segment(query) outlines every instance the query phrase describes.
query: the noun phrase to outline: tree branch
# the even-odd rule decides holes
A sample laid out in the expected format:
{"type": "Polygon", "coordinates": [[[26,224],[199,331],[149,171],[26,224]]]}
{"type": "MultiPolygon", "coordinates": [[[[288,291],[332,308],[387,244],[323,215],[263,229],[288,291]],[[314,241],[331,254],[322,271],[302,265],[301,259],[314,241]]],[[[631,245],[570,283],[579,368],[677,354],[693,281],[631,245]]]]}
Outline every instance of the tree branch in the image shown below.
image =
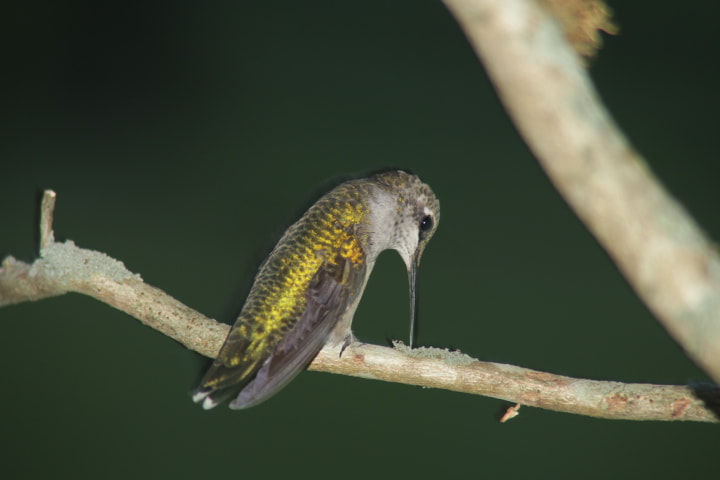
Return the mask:
{"type": "MultiPolygon", "coordinates": [[[[720,377],[720,262],[707,239],[679,205],[664,191],[640,157],[633,151],[601,105],[578,58],[571,51],[550,17],[532,0],[445,0],[483,61],[517,126],[559,191],[605,247],[643,300],[695,361],[717,381],[720,377]]],[[[478,361],[460,353],[428,348],[410,350],[400,344],[393,348],[354,343],[340,357],[338,350],[322,349],[309,369],[489,396],[529,406],[611,419],[717,421],[720,410],[720,388],[709,384],[694,387],[622,383],[574,379],[513,366],[478,361]]],[[[215,357],[228,331],[228,326],[208,318],[144,282],[121,263],[100,252],[80,248],[71,241],[60,243],[53,241],[52,221],[55,193],[47,191],[41,205],[41,257],[30,265],[8,256],[0,268],[0,306],[74,292],[85,294],[123,311],[203,355],[215,357]]]]}
{"type": "MultiPolygon", "coordinates": [[[[478,361],[461,353],[432,348],[410,349],[399,343],[392,348],[354,342],[340,357],[338,349],[324,348],[308,368],[313,370],[488,396],[530,406],[609,419],[654,420],[676,420],[718,422],[720,409],[720,389],[709,384],[695,387],[622,383],[575,379],[508,365],[478,361]]],[[[45,298],[71,292],[85,294],[122,311],[205,356],[215,357],[229,330],[228,326],[217,322],[184,305],[161,290],[144,283],[140,276],[127,270],[122,263],[102,253],[77,247],[71,240],[64,243],[54,242],[51,226],[55,193],[46,190],[41,209],[42,240],[41,257],[30,265],[10,257],[4,259],[0,272],[0,306],[45,298]]]]}
{"type": "Polygon", "coordinates": [[[633,150],[600,101],[580,60],[572,50],[549,14],[534,0],[444,0],[482,61],[501,98],[519,130],[559,192],[607,251],[639,296],[694,362],[704,369],[716,383],[720,383],[720,259],[712,244],[680,204],[665,191],[640,155],[633,150]]]}

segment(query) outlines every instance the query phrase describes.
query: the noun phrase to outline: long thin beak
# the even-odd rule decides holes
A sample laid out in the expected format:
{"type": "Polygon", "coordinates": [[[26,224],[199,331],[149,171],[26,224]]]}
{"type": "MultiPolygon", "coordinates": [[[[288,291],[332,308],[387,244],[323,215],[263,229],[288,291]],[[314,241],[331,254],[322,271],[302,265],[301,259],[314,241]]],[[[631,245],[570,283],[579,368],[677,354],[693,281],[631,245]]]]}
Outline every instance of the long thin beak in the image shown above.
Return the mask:
{"type": "Polygon", "coordinates": [[[415,328],[417,313],[417,296],[416,283],[417,271],[419,263],[419,255],[416,254],[408,270],[410,301],[410,326],[409,345],[412,349],[415,338],[415,328]]]}

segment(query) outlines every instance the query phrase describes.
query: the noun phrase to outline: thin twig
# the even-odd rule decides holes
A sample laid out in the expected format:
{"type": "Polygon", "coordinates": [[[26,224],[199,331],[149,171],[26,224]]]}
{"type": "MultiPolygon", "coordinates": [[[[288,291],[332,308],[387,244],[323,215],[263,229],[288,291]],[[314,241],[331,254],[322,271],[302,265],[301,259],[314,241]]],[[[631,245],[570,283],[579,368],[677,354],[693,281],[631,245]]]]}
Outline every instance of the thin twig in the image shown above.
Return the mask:
{"type": "Polygon", "coordinates": [[[53,223],[54,211],[56,199],[56,193],[51,190],[44,190],[41,203],[40,220],[40,247],[41,251],[54,242],[54,235],[52,227],[53,223]]]}
{"type": "Polygon", "coordinates": [[[500,423],[504,423],[508,421],[513,418],[517,417],[519,414],[519,410],[521,406],[521,404],[515,404],[514,406],[508,407],[506,411],[500,419],[500,423]]]}

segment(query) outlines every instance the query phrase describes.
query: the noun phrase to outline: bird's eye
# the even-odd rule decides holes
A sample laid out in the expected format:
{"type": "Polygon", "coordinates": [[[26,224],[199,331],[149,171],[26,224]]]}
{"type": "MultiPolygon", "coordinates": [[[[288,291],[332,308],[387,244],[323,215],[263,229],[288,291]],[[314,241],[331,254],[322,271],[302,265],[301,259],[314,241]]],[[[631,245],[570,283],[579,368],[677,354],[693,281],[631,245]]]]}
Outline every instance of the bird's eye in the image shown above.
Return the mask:
{"type": "Polygon", "coordinates": [[[433,219],[431,216],[427,215],[422,218],[422,219],[419,226],[421,232],[426,232],[432,229],[433,225],[433,219]]]}

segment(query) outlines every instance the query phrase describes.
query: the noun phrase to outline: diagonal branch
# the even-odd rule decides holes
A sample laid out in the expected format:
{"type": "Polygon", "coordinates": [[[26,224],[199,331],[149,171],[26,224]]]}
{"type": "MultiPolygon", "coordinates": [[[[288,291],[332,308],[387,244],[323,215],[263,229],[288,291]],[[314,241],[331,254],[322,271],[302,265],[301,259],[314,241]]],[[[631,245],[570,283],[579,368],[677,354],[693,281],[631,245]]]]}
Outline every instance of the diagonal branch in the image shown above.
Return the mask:
{"type": "MultiPolygon", "coordinates": [[[[401,344],[391,348],[354,342],[340,357],[338,349],[323,348],[308,369],[488,396],[530,406],[609,419],[654,420],[674,420],[718,422],[720,409],[720,389],[709,384],[694,387],[624,383],[575,379],[508,365],[479,361],[460,353],[431,348],[410,349],[401,344]]],[[[72,241],[61,243],[52,241],[51,219],[55,193],[47,190],[41,210],[42,238],[50,239],[41,247],[41,257],[30,265],[10,257],[4,259],[0,272],[0,306],[45,298],[71,292],[85,294],[122,311],[205,356],[215,357],[229,330],[228,326],[217,322],[184,305],[161,290],[147,284],[139,276],[128,271],[122,263],[102,253],[77,247],[72,241]]]]}
{"type": "Polygon", "coordinates": [[[485,67],[515,124],[557,189],[609,254],[642,300],[685,351],[716,383],[720,383],[720,257],[710,241],[679,203],[666,192],[644,160],[631,146],[600,101],[581,62],[564,39],[555,23],[536,0],[443,0],[456,18],[485,67]]]}

